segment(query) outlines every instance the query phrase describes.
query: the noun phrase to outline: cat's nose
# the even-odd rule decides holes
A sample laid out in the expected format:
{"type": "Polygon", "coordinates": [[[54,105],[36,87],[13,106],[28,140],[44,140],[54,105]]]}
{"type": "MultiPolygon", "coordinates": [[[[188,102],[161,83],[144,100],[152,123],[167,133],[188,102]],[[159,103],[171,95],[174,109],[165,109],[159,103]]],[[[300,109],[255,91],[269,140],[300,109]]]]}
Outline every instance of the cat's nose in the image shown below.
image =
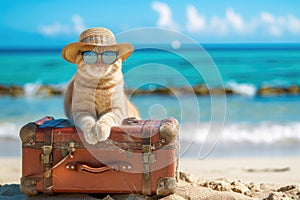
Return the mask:
{"type": "Polygon", "coordinates": [[[97,67],[101,68],[102,66],[103,68],[104,64],[99,58],[96,63],[97,67]]]}

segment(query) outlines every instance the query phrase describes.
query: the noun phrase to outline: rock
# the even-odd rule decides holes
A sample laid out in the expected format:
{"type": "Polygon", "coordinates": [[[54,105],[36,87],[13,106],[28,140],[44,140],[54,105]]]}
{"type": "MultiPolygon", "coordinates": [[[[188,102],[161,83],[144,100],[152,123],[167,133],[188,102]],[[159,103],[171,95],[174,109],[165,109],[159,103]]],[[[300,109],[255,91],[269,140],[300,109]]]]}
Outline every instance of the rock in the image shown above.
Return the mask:
{"type": "Polygon", "coordinates": [[[300,199],[300,191],[299,186],[293,185],[287,185],[289,186],[285,186],[281,187],[275,191],[272,191],[269,195],[265,200],[281,200],[296,199],[300,199]]]}
{"type": "Polygon", "coordinates": [[[162,88],[158,88],[154,90],[153,91],[154,94],[167,95],[174,95],[174,92],[172,92],[176,90],[173,88],[164,87],[162,88]]]}
{"type": "Polygon", "coordinates": [[[0,95],[6,95],[10,94],[10,88],[9,87],[4,85],[0,85],[0,95]]]}
{"type": "Polygon", "coordinates": [[[176,88],[171,88],[164,87],[160,88],[157,88],[153,90],[145,90],[141,89],[133,90],[128,90],[127,89],[126,94],[131,96],[132,95],[146,95],[151,94],[168,95],[174,95],[175,89],[176,88]]]}
{"type": "Polygon", "coordinates": [[[299,186],[293,185],[289,185],[287,186],[282,187],[278,189],[277,188],[277,192],[283,192],[292,199],[300,199],[300,190],[299,186]]]}
{"type": "Polygon", "coordinates": [[[290,198],[285,194],[281,192],[273,192],[271,193],[270,193],[268,197],[265,199],[263,200],[290,200],[290,198]]]}
{"type": "Polygon", "coordinates": [[[111,197],[109,196],[111,195],[108,195],[104,198],[102,199],[105,200],[115,200],[111,197]]]}
{"type": "Polygon", "coordinates": [[[232,89],[220,87],[221,88],[214,88],[209,90],[211,96],[212,95],[219,95],[230,94],[234,94],[234,91],[232,89]]]}
{"type": "Polygon", "coordinates": [[[245,184],[241,183],[241,181],[237,180],[239,181],[235,181],[231,183],[231,187],[232,191],[243,194],[248,196],[252,196],[252,194],[250,190],[245,184]]]}
{"type": "Polygon", "coordinates": [[[200,186],[201,186],[213,189],[213,190],[222,191],[232,191],[231,189],[231,185],[229,181],[225,179],[217,179],[215,180],[207,181],[203,183],[200,184],[200,186]]]}
{"type": "MultiPolygon", "coordinates": [[[[209,93],[209,91],[207,87],[203,84],[200,84],[195,86],[194,85],[193,90],[196,95],[202,95],[200,96],[204,95],[208,95],[209,93]]],[[[188,89],[185,89],[183,90],[188,91],[188,89]]]]}
{"type": "Polygon", "coordinates": [[[24,91],[23,88],[17,85],[8,86],[2,85],[0,85],[0,95],[8,95],[13,96],[15,97],[24,95],[24,91]]]}
{"type": "Polygon", "coordinates": [[[41,96],[49,96],[58,95],[62,95],[63,91],[56,88],[52,86],[46,85],[42,86],[41,85],[37,91],[36,90],[36,95],[41,96]]]}
{"type": "Polygon", "coordinates": [[[277,188],[277,192],[284,192],[292,190],[297,188],[297,186],[295,185],[290,185],[282,187],[278,189],[277,188]]]}
{"type": "Polygon", "coordinates": [[[257,95],[262,96],[275,96],[287,94],[287,90],[286,88],[278,87],[272,87],[264,86],[257,91],[257,95]]]}
{"type": "Polygon", "coordinates": [[[40,86],[38,90],[36,91],[36,95],[41,96],[52,96],[52,88],[48,86],[40,86]]]}
{"type": "Polygon", "coordinates": [[[22,87],[16,85],[12,85],[10,88],[10,92],[9,90],[11,96],[19,96],[24,95],[24,91],[22,87]]]}
{"type": "Polygon", "coordinates": [[[181,93],[188,94],[196,94],[196,93],[193,87],[180,87],[182,88],[177,88],[176,91],[181,93]]]}
{"type": "Polygon", "coordinates": [[[64,93],[64,91],[63,90],[59,90],[55,89],[53,92],[53,95],[63,95],[64,93]]]}
{"type": "Polygon", "coordinates": [[[287,90],[289,94],[296,95],[300,93],[300,89],[297,85],[293,85],[289,87],[288,86],[287,90]]]}
{"type": "Polygon", "coordinates": [[[250,183],[246,185],[250,191],[255,192],[260,192],[261,190],[259,186],[253,183],[250,183]]]}
{"type": "Polygon", "coordinates": [[[225,93],[228,94],[235,94],[234,90],[229,88],[225,88],[225,93]]]}
{"type": "Polygon", "coordinates": [[[262,96],[274,96],[291,95],[296,95],[300,94],[300,88],[296,85],[292,85],[289,87],[272,87],[264,86],[260,88],[257,92],[257,95],[262,96]]]}
{"type": "Polygon", "coordinates": [[[195,176],[191,174],[184,172],[179,172],[179,176],[180,180],[184,181],[188,183],[195,183],[195,185],[198,181],[198,178],[195,176]]]}

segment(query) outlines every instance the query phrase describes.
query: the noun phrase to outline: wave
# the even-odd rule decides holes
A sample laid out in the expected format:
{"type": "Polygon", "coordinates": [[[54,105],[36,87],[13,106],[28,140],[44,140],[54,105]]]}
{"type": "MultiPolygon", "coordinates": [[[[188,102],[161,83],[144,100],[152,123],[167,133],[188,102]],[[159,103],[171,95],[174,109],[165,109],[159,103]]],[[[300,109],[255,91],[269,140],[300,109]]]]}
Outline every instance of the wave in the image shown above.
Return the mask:
{"type": "Polygon", "coordinates": [[[199,125],[198,127],[194,124],[183,124],[181,128],[180,138],[182,141],[189,142],[203,143],[208,142],[217,142],[227,144],[237,144],[241,143],[254,144],[282,144],[286,143],[291,144],[300,144],[300,122],[277,123],[271,122],[262,122],[257,124],[243,123],[235,123],[227,124],[222,127],[218,124],[212,124],[204,123],[199,125]],[[214,141],[209,141],[209,139],[214,139],[214,141]]]}
{"type": "Polygon", "coordinates": [[[222,142],[231,142],[240,143],[240,142],[260,144],[261,143],[265,144],[282,143],[300,143],[300,122],[290,122],[286,124],[276,124],[265,122],[254,126],[250,126],[246,124],[239,125],[235,124],[230,125],[225,128],[222,135],[222,142]]]}
{"type": "Polygon", "coordinates": [[[28,83],[24,85],[24,92],[25,96],[30,97],[35,96],[37,92],[42,85],[41,83],[37,82],[35,83],[28,83]]]}
{"type": "Polygon", "coordinates": [[[0,139],[17,139],[19,138],[19,134],[20,126],[16,124],[9,122],[3,122],[5,123],[0,123],[0,139]]]}
{"type": "Polygon", "coordinates": [[[62,94],[66,88],[67,87],[67,83],[63,83],[47,85],[44,85],[39,82],[34,82],[36,83],[26,83],[23,87],[24,92],[24,96],[28,97],[41,96],[50,96],[54,94],[62,94]]]}
{"type": "Polygon", "coordinates": [[[232,89],[234,92],[234,93],[247,96],[255,96],[257,92],[257,88],[254,84],[248,83],[238,83],[234,81],[231,81],[226,84],[225,83],[225,87],[232,89]]]}
{"type": "MultiPolygon", "coordinates": [[[[242,123],[235,123],[227,124],[223,127],[220,127],[220,124],[201,123],[198,125],[195,123],[188,123],[180,125],[180,132],[179,137],[182,142],[189,143],[201,143],[216,142],[226,144],[295,144],[300,145],[300,122],[277,123],[269,122],[262,122],[258,124],[242,123]],[[210,141],[207,138],[219,139],[214,141],[210,141]],[[222,130],[219,132],[215,130],[222,130]]],[[[10,122],[4,122],[0,124],[0,139],[19,139],[19,131],[22,125],[15,124],[10,122]]]]}
{"type": "MultiPolygon", "coordinates": [[[[167,86],[163,87],[159,85],[153,87],[145,88],[139,88],[133,91],[132,88],[125,88],[128,92],[134,95],[157,94],[172,95],[176,92],[190,94],[192,93],[201,96],[213,94],[212,95],[224,94],[224,92],[227,94],[232,95],[232,94],[244,96],[271,96],[300,95],[300,86],[291,84],[287,85],[287,84],[278,85],[266,82],[260,87],[252,83],[238,83],[233,80],[228,82],[223,86],[217,86],[213,88],[207,88],[205,84],[196,84],[191,87],[181,86],[167,86]]],[[[0,95],[23,96],[27,97],[42,96],[44,97],[56,95],[63,95],[67,87],[68,83],[65,82],[56,84],[43,84],[39,82],[32,83],[27,83],[22,86],[15,85],[9,86],[4,85],[0,85],[0,95]]]]}

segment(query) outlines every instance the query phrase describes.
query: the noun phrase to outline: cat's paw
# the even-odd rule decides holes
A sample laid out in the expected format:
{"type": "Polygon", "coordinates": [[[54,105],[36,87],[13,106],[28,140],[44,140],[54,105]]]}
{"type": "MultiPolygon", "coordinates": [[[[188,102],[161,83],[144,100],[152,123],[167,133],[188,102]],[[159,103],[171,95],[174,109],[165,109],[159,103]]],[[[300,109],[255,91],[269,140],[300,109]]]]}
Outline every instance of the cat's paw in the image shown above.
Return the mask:
{"type": "Polygon", "coordinates": [[[98,143],[98,139],[96,131],[95,132],[94,128],[90,129],[89,131],[85,131],[84,133],[84,137],[87,143],[91,144],[95,145],[94,144],[98,143]]]}
{"type": "Polygon", "coordinates": [[[96,127],[97,137],[99,142],[101,142],[107,140],[110,135],[111,126],[108,125],[104,123],[97,123],[96,127]]]}

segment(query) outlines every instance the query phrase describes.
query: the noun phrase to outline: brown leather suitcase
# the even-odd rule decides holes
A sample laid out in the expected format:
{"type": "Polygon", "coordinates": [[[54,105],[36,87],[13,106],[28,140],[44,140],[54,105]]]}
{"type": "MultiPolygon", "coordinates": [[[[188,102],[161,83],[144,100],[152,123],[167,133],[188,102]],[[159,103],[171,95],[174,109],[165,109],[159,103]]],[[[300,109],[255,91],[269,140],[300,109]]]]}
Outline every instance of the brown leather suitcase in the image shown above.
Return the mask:
{"type": "Polygon", "coordinates": [[[82,133],[78,130],[65,119],[54,119],[51,117],[46,117],[38,121],[29,123],[20,129],[20,137],[22,141],[22,175],[20,187],[23,193],[29,195],[34,195],[40,193],[48,194],[59,193],[138,193],[148,195],[155,194],[164,196],[173,193],[176,188],[177,179],[178,147],[178,123],[176,119],[170,118],[163,120],[138,120],[130,118],[126,119],[121,126],[111,128],[111,133],[108,140],[94,145],[87,144],[84,139],[82,133]]]}

